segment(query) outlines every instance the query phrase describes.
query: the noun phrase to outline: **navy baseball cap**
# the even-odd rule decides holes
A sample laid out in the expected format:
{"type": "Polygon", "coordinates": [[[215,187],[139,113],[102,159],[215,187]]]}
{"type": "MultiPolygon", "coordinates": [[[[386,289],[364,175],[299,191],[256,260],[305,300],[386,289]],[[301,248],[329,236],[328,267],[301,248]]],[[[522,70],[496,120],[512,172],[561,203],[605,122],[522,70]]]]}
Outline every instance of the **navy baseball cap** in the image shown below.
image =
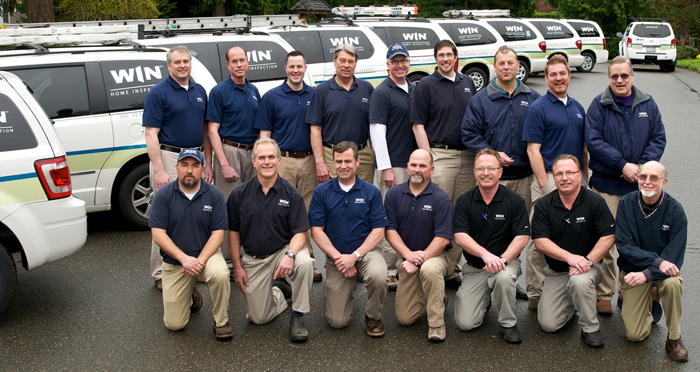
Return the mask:
{"type": "Polygon", "coordinates": [[[406,47],[401,43],[397,43],[390,45],[387,52],[387,59],[391,59],[398,55],[403,55],[407,57],[409,57],[409,53],[406,47]]]}
{"type": "Polygon", "coordinates": [[[205,164],[204,157],[202,153],[198,149],[194,148],[189,148],[185,149],[182,149],[177,159],[177,162],[179,162],[183,159],[187,157],[191,157],[195,159],[199,162],[204,166],[205,164]]]}

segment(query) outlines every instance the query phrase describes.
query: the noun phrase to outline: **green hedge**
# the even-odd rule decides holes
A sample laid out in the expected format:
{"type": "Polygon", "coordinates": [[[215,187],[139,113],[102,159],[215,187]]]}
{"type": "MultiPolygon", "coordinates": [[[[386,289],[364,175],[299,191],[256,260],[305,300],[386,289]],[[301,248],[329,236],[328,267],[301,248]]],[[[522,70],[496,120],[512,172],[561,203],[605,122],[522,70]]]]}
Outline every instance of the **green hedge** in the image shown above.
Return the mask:
{"type": "Polygon", "coordinates": [[[606,46],[609,53],[609,59],[611,59],[619,55],[619,43],[621,39],[622,38],[614,37],[607,37],[605,38],[606,42],[606,46]]]}
{"type": "Polygon", "coordinates": [[[700,59],[695,58],[697,59],[688,59],[678,60],[677,63],[677,67],[685,68],[691,70],[698,72],[700,72],[700,59]]]}
{"type": "Polygon", "coordinates": [[[677,46],[677,58],[678,60],[689,59],[695,59],[698,54],[698,49],[690,46],[684,45],[679,45],[681,46],[677,46]]]}

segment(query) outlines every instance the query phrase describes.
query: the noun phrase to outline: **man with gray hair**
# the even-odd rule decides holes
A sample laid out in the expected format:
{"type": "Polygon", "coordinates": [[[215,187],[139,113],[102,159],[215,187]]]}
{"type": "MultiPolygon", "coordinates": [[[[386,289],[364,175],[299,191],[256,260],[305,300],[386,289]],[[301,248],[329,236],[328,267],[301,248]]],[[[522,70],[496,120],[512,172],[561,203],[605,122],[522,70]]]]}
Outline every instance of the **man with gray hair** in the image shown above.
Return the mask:
{"type": "Polygon", "coordinates": [[[361,164],[357,171],[357,175],[367,182],[372,183],[374,179],[374,153],[369,144],[369,108],[370,98],[374,90],[370,83],[355,77],[354,73],[358,59],[358,54],[355,48],[348,44],[340,44],[334,50],[334,64],[336,72],[333,78],[319,85],[314,93],[306,115],[306,123],[310,125],[311,146],[314,154],[318,182],[322,183],[336,176],[333,166],[333,147],[343,141],[351,141],[358,145],[361,164]]]}
{"type": "Polygon", "coordinates": [[[247,319],[257,324],[268,323],[287,308],[287,300],[292,299],[292,310],[290,324],[290,337],[292,342],[305,342],[309,336],[303,321],[303,315],[310,311],[309,295],[312,284],[314,262],[304,245],[309,224],[304,200],[296,187],[277,174],[281,158],[281,151],[272,138],[261,138],[254,143],[252,151],[252,162],[258,175],[236,188],[229,196],[227,204],[229,220],[229,248],[233,263],[233,274],[236,285],[244,296],[247,319]],[[285,280],[286,276],[291,280],[291,290],[285,280]]]}
{"type": "MultiPolygon", "coordinates": [[[[204,88],[189,78],[191,71],[191,54],[185,46],[177,46],[167,51],[166,58],[169,76],[150,90],[144,102],[142,124],[145,128],[145,135],[148,155],[150,160],[149,169],[151,186],[154,192],[177,178],[176,164],[178,155],[183,148],[196,148],[203,151],[205,159],[211,159],[212,155],[205,119],[207,100],[207,94],[204,88]]],[[[151,274],[155,281],[156,288],[162,291],[162,259],[159,246],[152,241],[150,262],[151,274]]],[[[209,161],[205,161],[203,168],[204,179],[208,182],[212,182],[212,168],[209,161]]]]}
{"type": "MultiPolygon", "coordinates": [[[[657,104],[650,95],[644,93],[633,85],[634,74],[630,60],[622,55],[613,59],[608,67],[609,87],[601,94],[594,98],[587,111],[585,137],[587,148],[590,154],[590,167],[592,174],[589,184],[591,189],[603,197],[614,217],[621,197],[636,190],[641,164],[652,160],[659,161],[664,151],[666,144],[665,130],[657,104]]],[[[602,314],[611,315],[613,311],[611,301],[615,291],[615,281],[617,270],[615,266],[614,247],[604,256],[605,278],[596,288],[597,302],[597,311],[602,314]]],[[[622,304],[622,296],[618,294],[618,304],[622,304]]]]}

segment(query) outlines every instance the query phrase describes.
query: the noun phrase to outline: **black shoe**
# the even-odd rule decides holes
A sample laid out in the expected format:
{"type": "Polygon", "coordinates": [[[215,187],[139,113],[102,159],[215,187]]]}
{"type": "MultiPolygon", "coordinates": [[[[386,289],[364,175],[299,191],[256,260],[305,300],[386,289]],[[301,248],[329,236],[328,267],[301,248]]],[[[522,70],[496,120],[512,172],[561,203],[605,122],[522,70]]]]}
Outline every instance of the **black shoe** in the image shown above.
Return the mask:
{"type": "Polygon", "coordinates": [[[517,328],[517,326],[510,327],[506,328],[506,327],[499,326],[500,331],[503,335],[504,340],[508,343],[514,344],[518,344],[522,342],[521,334],[520,332],[517,328]]]}
{"type": "Polygon", "coordinates": [[[462,283],[462,278],[461,280],[460,276],[457,276],[453,278],[448,280],[445,280],[445,286],[446,288],[459,289],[462,283]]]}
{"type": "Polygon", "coordinates": [[[652,308],[653,324],[655,324],[659,322],[663,313],[662,305],[658,302],[660,301],[653,300],[652,303],[652,308]]]}
{"type": "Polygon", "coordinates": [[[291,317],[290,322],[290,337],[292,342],[298,342],[296,343],[306,342],[308,339],[308,332],[306,328],[302,317],[291,317]]]}
{"type": "Polygon", "coordinates": [[[191,313],[195,313],[199,311],[201,309],[203,301],[201,295],[196,289],[197,288],[193,288],[192,299],[192,304],[190,308],[191,313]]]}
{"type": "Polygon", "coordinates": [[[581,335],[586,345],[592,348],[603,348],[604,344],[602,333],[598,330],[598,331],[587,333],[582,330],[581,335]]]}
{"type": "Polygon", "coordinates": [[[292,296],[292,291],[290,286],[287,282],[280,279],[277,279],[273,281],[273,286],[276,287],[281,290],[285,299],[287,300],[291,300],[292,296]]]}
{"type": "Polygon", "coordinates": [[[617,303],[617,307],[621,309],[623,304],[623,300],[622,298],[618,293],[617,303]]]}
{"type": "Polygon", "coordinates": [[[516,299],[527,300],[528,300],[527,293],[520,285],[516,285],[516,299]]]}

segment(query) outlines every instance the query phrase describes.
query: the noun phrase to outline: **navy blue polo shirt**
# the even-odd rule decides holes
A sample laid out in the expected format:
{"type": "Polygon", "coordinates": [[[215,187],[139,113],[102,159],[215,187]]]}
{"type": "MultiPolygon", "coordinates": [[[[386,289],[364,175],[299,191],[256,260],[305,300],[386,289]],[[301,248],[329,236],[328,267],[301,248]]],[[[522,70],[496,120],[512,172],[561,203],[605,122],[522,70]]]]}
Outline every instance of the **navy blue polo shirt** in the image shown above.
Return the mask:
{"type": "MultiPolygon", "coordinates": [[[[543,197],[535,204],[532,222],[532,239],[547,238],[563,249],[576,255],[587,256],[601,237],[615,234],[615,221],[603,198],[591,190],[581,187],[580,191],[570,210],[564,206],[557,190],[543,197]]],[[[558,272],[566,272],[570,269],[566,262],[556,260],[545,255],[546,261],[551,269],[558,272]]]]}
{"type": "Polygon", "coordinates": [[[322,126],[322,141],[333,144],[337,144],[343,141],[351,141],[357,144],[365,143],[369,137],[369,104],[374,88],[369,82],[353,77],[353,82],[349,91],[338,85],[334,77],[317,86],[308,109],[305,120],[308,125],[322,126]]]}
{"type": "Polygon", "coordinates": [[[422,79],[416,88],[410,116],[411,123],[423,124],[430,143],[436,143],[453,146],[462,146],[460,127],[468,102],[476,93],[476,89],[471,77],[456,72],[454,82],[440,74],[437,69],[434,73],[422,79]]]}
{"type": "MultiPolygon", "coordinates": [[[[486,204],[478,186],[459,197],[455,206],[454,233],[466,233],[480,245],[496,256],[501,256],[506,250],[516,236],[530,234],[528,215],[524,199],[515,192],[500,184],[490,204],[486,204]]],[[[482,268],[486,265],[481,258],[469,254],[465,251],[463,253],[466,260],[470,265],[476,268],[482,268]]]]}
{"type": "Polygon", "coordinates": [[[575,155],[582,166],[584,162],[583,155],[585,119],[585,110],[581,104],[569,96],[568,97],[566,106],[548,90],[546,94],[533,102],[526,114],[523,129],[523,141],[541,144],[541,152],[546,170],[551,171],[553,162],[558,155],[565,154],[575,155]]]}
{"type": "Polygon", "coordinates": [[[175,81],[169,74],[166,79],[155,85],[149,92],[144,102],[142,126],[161,128],[158,135],[159,143],[185,148],[203,146],[204,121],[207,111],[207,93],[203,87],[190,79],[187,91],[175,81]]]}
{"type": "MultiPolygon", "coordinates": [[[[452,202],[447,193],[430,181],[425,189],[415,197],[411,191],[408,182],[393,187],[388,190],[385,197],[385,205],[388,222],[387,229],[397,231],[405,245],[412,251],[424,251],[436,237],[446,238],[450,240],[453,238],[453,209],[452,202]]],[[[451,249],[451,243],[445,249],[451,249]]]]}
{"type": "Polygon", "coordinates": [[[343,191],[340,187],[338,179],[334,178],[316,187],[314,191],[309,210],[309,219],[311,226],[324,227],[324,231],[336,249],[342,254],[350,254],[360,247],[373,229],[387,226],[387,219],[380,192],[375,186],[357,177],[352,189],[348,192],[343,191]]]}
{"type": "Polygon", "coordinates": [[[311,151],[310,134],[310,128],[305,122],[306,113],[315,89],[305,84],[300,91],[294,91],[287,83],[285,78],[285,82],[269,91],[264,95],[261,101],[255,123],[255,129],[271,131],[271,136],[282,150],[296,152],[311,151]]]}
{"type": "Polygon", "coordinates": [[[310,230],[304,201],[297,189],[287,181],[278,176],[273,186],[269,189],[267,195],[262,191],[262,187],[256,176],[239,186],[230,194],[227,205],[229,220],[229,230],[240,232],[240,241],[246,252],[251,255],[270,255],[280,250],[291,241],[292,237],[298,233],[310,230]]]}
{"type": "MultiPolygon", "coordinates": [[[[226,206],[222,192],[216,187],[202,180],[200,182],[200,188],[191,200],[181,191],[177,180],[166,184],[156,192],[152,202],[149,218],[149,227],[163,229],[178,248],[188,255],[194,257],[198,256],[209,239],[213,231],[226,230],[228,224],[226,210],[226,206]]],[[[180,265],[179,261],[167,255],[161,250],[164,262],[176,265],[180,265]]]]}
{"type": "Polygon", "coordinates": [[[258,132],[254,127],[260,99],[260,95],[257,88],[246,79],[244,85],[239,85],[233,82],[232,78],[227,78],[212,89],[210,95],[207,111],[206,120],[219,123],[220,127],[218,132],[220,137],[235,142],[245,144],[253,144],[258,136],[258,132]]]}
{"type": "Polygon", "coordinates": [[[410,119],[411,104],[414,95],[416,84],[407,80],[408,86],[408,93],[400,87],[389,77],[382,82],[374,91],[370,100],[369,113],[369,122],[372,124],[382,124],[386,126],[386,140],[390,159],[392,167],[406,167],[411,153],[418,148],[412,128],[412,123],[410,119]]]}

